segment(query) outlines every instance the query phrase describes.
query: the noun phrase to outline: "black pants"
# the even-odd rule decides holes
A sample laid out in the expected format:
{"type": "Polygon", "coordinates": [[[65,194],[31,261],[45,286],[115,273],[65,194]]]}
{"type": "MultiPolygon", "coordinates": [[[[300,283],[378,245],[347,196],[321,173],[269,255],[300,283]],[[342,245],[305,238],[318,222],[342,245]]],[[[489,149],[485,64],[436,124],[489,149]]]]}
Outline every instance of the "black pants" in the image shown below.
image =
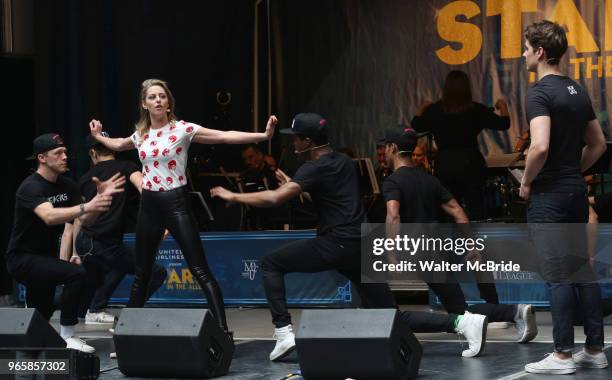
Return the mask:
{"type": "Polygon", "coordinates": [[[25,253],[15,253],[7,256],[7,269],[14,279],[26,286],[26,301],[27,307],[35,308],[49,321],[54,311],[54,300],[56,285],[64,284],[61,302],[61,313],[60,324],[66,326],[76,325],[78,321],[77,313],[81,292],[85,285],[86,277],[86,272],[81,266],[64,261],[54,257],[44,256],[25,253]]]}
{"type": "MultiPolygon", "coordinates": [[[[75,247],[82,259],[82,264],[87,273],[87,286],[82,295],[79,310],[79,317],[84,317],[88,308],[92,312],[102,312],[107,306],[110,298],[126,274],[135,274],[136,267],[135,256],[121,241],[113,243],[99,240],[88,236],[86,232],[80,231],[75,240],[75,247]]],[[[147,299],[162,285],[167,276],[166,269],[154,261],[152,277],[148,286],[147,299]]]]}
{"type": "Polygon", "coordinates": [[[205,293],[208,302],[209,308],[223,329],[228,330],[221,290],[208,265],[199,235],[198,224],[193,213],[186,186],[169,191],[157,192],[143,190],[136,231],[136,266],[135,277],[127,307],[140,307],[144,306],[147,296],[153,264],[165,228],[167,228],[177,242],[192,274],[205,293]]]}
{"type": "MultiPolygon", "coordinates": [[[[264,286],[274,324],[278,329],[291,324],[291,317],[287,309],[284,279],[285,274],[297,272],[314,273],[329,270],[335,270],[350,280],[360,297],[364,308],[398,308],[389,286],[385,283],[360,283],[360,239],[337,239],[328,234],[314,239],[296,241],[282,247],[263,257],[262,262],[262,272],[264,286]]],[[[403,312],[400,317],[403,322],[408,324],[413,332],[454,332],[453,323],[457,316],[453,314],[442,314],[422,312],[403,312]]]]}
{"type": "Polygon", "coordinates": [[[464,178],[454,175],[450,177],[440,176],[439,178],[444,187],[448,189],[459,204],[464,204],[466,213],[470,220],[481,220],[486,218],[486,212],[484,192],[485,178],[464,178]]]}
{"type": "MultiPolygon", "coordinates": [[[[514,317],[516,313],[517,309],[516,305],[506,305],[491,303],[477,304],[469,306],[466,303],[464,294],[459,284],[453,283],[446,283],[442,284],[436,283],[428,283],[429,286],[439,299],[443,307],[447,312],[457,314],[463,314],[467,311],[488,316],[489,322],[514,322],[514,317]]],[[[481,285],[490,285],[494,287],[494,284],[478,284],[481,285]]],[[[482,298],[482,290],[481,295],[482,298]]]]}

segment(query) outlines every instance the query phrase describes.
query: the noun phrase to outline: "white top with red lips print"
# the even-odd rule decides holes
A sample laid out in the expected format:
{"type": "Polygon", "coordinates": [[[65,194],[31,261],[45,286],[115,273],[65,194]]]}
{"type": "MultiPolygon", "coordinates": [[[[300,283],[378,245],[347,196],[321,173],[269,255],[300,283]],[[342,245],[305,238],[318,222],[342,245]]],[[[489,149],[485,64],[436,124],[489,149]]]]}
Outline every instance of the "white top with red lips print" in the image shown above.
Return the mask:
{"type": "Polygon", "coordinates": [[[136,131],[130,137],[138,150],[139,155],[143,168],[143,189],[151,191],[168,191],[186,185],[186,167],[188,150],[194,135],[201,126],[183,121],[173,121],[161,128],[151,129],[140,139],[136,131]]]}

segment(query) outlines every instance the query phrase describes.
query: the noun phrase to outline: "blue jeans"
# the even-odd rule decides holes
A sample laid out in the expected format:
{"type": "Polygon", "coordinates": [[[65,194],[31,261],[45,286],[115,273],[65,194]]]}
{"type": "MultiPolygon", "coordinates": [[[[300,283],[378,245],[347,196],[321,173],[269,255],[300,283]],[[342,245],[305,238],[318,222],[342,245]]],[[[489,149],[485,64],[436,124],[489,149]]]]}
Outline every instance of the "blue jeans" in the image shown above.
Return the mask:
{"type": "Polygon", "coordinates": [[[586,244],[586,232],[582,227],[588,220],[588,201],[586,192],[574,193],[539,193],[531,194],[527,214],[530,232],[538,257],[542,277],[547,281],[550,292],[551,316],[552,314],[554,347],[556,352],[571,352],[574,347],[574,313],[581,304],[584,324],[584,332],[587,337],[585,346],[594,349],[602,349],[604,340],[603,333],[603,322],[601,306],[601,290],[589,266],[586,244]]]}

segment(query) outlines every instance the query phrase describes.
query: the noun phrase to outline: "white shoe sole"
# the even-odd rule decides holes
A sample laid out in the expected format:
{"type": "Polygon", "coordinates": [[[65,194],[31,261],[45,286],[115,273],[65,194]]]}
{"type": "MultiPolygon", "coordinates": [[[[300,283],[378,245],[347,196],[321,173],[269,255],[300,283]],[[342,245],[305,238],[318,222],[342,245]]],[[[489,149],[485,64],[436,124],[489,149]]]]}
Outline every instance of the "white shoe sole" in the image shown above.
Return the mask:
{"type": "Polygon", "coordinates": [[[107,322],[89,321],[85,321],[85,324],[88,325],[105,325],[112,324],[115,322],[107,322]]]}
{"type": "Polygon", "coordinates": [[[529,373],[540,374],[553,374],[557,375],[572,374],[576,373],[576,369],[575,368],[561,369],[530,369],[529,370],[527,366],[525,366],[525,371],[529,373]]]}
{"type": "Polygon", "coordinates": [[[485,343],[487,343],[487,328],[489,324],[488,321],[489,321],[489,317],[485,316],[482,325],[482,330],[481,334],[482,338],[478,352],[472,355],[468,353],[468,355],[464,352],[468,350],[463,350],[465,351],[460,354],[465,358],[474,358],[479,355],[481,354],[484,349],[485,343]]]}
{"type": "Polygon", "coordinates": [[[276,357],[274,358],[270,358],[271,361],[277,361],[284,358],[290,354],[296,349],[296,345],[293,345],[285,351],[276,357]]]}
{"type": "Polygon", "coordinates": [[[511,325],[511,323],[507,322],[491,322],[489,323],[488,324],[488,329],[508,329],[511,325]]]}
{"type": "Polygon", "coordinates": [[[484,320],[482,327],[482,337],[481,344],[477,353],[473,355],[463,353],[466,351],[462,352],[462,357],[468,357],[466,358],[476,357],[480,355],[484,349],[486,341],[486,337],[488,324],[488,317],[486,316],[485,315],[484,320]]]}
{"type": "Polygon", "coordinates": [[[81,349],[73,347],[67,347],[65,348],[71,349],[82,352],[90,354],[92,354],[96,352],[95,348],[94,348],[90,346],[92,348],[88,349],[81,349]]]}
{"type": "Polygon", "coordinates": [[[608,367],[608,363],[602,363],[598,364],[594,363],[577,363],[576,361],[576,366],[582,368],[586,368],[603,369],[608,367]]]}
{"type": "Polygon", "coordinates": [[[536,337],[538,333],[537,324],[533,308],[530,304],[529,306],[525,308],[521,314],[521,318],[525,321],[525,330],[523,334],[517,341],[517,343],[528,343],[536,337]]]}

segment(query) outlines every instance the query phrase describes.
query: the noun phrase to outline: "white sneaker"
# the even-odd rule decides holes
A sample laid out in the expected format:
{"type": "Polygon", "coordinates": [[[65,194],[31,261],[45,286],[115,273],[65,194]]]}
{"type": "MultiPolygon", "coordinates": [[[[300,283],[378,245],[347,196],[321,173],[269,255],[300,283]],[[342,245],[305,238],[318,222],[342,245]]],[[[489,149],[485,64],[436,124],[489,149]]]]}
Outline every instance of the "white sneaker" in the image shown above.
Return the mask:
{"type": "Polygon", "coordinates": [[[110,324],[114,323],[115,319],[115,317],[111,314],[107,313],[103,311],[98,313],[91,313],[88,311],[85,318],[85,323],[88,324],[110,324]]]}
{"type": "Polygon", "coordinates": [[[65,339],[67,346],[66,348],[73,349],[87,353],[93,353],[95,352],[95,348],[86,344],[84,341],[79,338],[75,336],[70,337],[65,339]]]}
{"type": "Polygon", "coordinates": [[[600,352],[594,355],[587,352],[584,349],[579,352],[575,353],[573,357],[575,363],[577,367],[588,368],[608,368],[608,362],[606,357],[604,353],[600,352]]]}
{"type": "Polygon", "coordinates": [[[513,324],[509,322],[489,322],[488,325],[488,329],[508,329],[513,324]]]}
{"type": "Polygon", "coordinates": [[[109,356],[110,356],[110,359],[116,359],[117,357],[117,356],[116,352],[111,352],[109,356]]]}
{"type": "Polygon", "coordinates": [[[290,354],[295,348],[295,336],[292,330],[292,325],[289,325],[282,328],[276,328],[274,334],[274,338],[276,338],[276,344],[274,348],[269,357],[271,361],[278,360],[290,354]]]}
{"type": "Polygon", "coordinates": [[[517,313],[515,317],[515,326],[517,330],[518,334],[517,341],[519,343],[526,343],[534,339],[537,335],[538,331],[535,314],[532,305],[524,304],[518,304],[517,307],[517,313]]]}
{"type": "Polygon", "coordinates": [[[545,358],[540,361],[532,363],[525,365],[525,371],[529,373],[542,374],[554,374],[558,375],[565,374],[572,374],[576,372],[576,364],[572,358],[566,359],[561,359],[556,357],[554,353],[550,353],[545,358]]]}
{"type": "Polygon", "coordinates": [[[464,336],[468,343],[469,348],[461,353],[463,357],[474,357],[479,355],[484,348],[486,340],[487,325],[488,319],[487,317],[483,315],[466,312],[463,316],[456,329],[456,331],[464,336]]]}

